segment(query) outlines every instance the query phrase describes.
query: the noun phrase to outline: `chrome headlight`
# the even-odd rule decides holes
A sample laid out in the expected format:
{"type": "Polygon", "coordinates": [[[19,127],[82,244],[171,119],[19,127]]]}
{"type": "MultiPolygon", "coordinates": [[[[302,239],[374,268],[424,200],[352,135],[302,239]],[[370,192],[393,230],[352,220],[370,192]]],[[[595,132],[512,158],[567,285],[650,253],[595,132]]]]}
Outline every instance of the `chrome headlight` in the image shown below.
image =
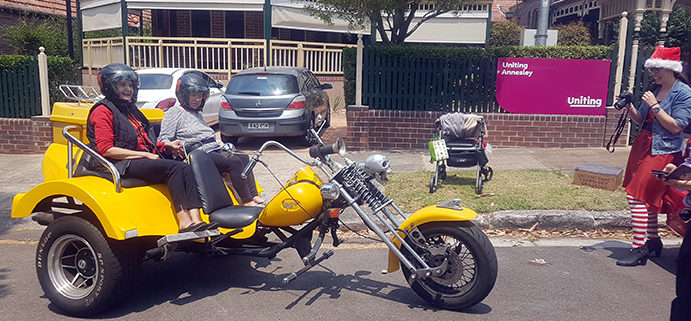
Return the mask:
{"type": "Polygon", "coordinates": [[[379,154],[373,154],[368,157],[364,163],[364,170],[368,173],[374,176],[375,178],[380,184],[385,185],[388,183],[388,179],[387,174],[390,174],[392,171],[390,167],[388,160],[385,155],[379,154]]]}
{"type": "Polygon", "coordinates": [[[322,185],[320,189],[321,193],[323,199],[333,200],[337,199],[340,195],[340,190],[338,186],[334,184],[330,183],[327,183],[322,185]]]}

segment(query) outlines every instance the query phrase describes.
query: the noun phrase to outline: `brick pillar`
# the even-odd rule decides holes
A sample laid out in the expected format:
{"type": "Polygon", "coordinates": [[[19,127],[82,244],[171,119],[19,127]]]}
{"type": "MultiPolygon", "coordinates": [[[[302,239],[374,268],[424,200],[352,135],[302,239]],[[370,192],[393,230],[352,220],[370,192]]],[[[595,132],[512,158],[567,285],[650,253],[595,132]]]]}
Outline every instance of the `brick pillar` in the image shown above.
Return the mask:
{"type": "Polygon", "coordinates": [[[216,38],[225,38],[225,15],[224,11],[211,11],[211,37],[216,38]]]}
{"type": "Polygon", "coordinates": [[[191,37],[191,12],[188,10],[180,10],[176,12],[176,28],[178,37],[191,37]]]}
{"type": "Polygon", "coordinates": [[[368,106],[361,106],[351,105],[346,108],[347,130],[346,138],[347,140],[347,145],[350,150],[365,150],[369,149],[369,121],[368,123],[369,110],[368,106]]]}

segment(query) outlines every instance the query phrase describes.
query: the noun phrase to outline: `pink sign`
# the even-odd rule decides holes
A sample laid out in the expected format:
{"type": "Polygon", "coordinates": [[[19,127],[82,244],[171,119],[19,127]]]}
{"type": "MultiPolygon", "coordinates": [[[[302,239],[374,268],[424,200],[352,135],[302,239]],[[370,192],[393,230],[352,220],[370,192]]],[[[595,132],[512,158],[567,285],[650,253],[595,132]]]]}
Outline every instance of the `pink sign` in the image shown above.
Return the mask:
{"type": "Polygon", "coordinates": [[[604,115],[608,87],[610,64],[609,60],[534,59],[525,58],[498,58],[496,93],[497,102],[505,110],[512,113],[533,114],[604,115]]]}

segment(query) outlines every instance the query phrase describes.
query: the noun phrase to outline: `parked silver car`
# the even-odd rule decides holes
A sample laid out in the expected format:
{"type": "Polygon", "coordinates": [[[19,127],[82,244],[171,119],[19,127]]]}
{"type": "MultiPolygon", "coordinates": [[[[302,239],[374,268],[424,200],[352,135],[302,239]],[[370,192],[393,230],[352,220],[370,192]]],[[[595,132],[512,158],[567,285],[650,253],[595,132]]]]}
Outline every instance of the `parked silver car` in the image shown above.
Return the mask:
{"type": "MultiPolygon", "coordinates": [[[[312,72],[304,68],[288,67],[268,67],[247,69],[233,76],[230,81],[223,97],[219,114],[219,126],[222,140],[226,142],[237,143],[238,138],[244,136],[262,137],[271,136],[305,136],[309,128],[314,127],[319,114],[326,122],[325,127],[330,126],[331,114],[328,95],[323,90],[332,88],[331,84],[321,84],[312,72]]],[[[310,143],[306,138],[305,143],[310,143]]]]}

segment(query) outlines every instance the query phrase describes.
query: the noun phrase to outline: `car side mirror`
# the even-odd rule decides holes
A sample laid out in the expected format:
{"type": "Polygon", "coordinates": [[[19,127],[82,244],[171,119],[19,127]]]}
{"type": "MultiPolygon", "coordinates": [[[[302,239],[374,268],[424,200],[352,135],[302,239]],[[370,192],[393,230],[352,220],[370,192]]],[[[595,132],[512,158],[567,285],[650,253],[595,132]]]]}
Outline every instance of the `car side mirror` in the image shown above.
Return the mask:
{"type": "Polygon", "coordinates": [[[223,82],[219,80],[216,84],[218,89],[220,89],[224,87],[224,86],[223,82]]]}
{"type": "Polygon", "coordinates": [[[322,84],[321,83],[321,88],[322,90],[331,89],[333,88],[332,84],[326,83],[322,84]]]}

